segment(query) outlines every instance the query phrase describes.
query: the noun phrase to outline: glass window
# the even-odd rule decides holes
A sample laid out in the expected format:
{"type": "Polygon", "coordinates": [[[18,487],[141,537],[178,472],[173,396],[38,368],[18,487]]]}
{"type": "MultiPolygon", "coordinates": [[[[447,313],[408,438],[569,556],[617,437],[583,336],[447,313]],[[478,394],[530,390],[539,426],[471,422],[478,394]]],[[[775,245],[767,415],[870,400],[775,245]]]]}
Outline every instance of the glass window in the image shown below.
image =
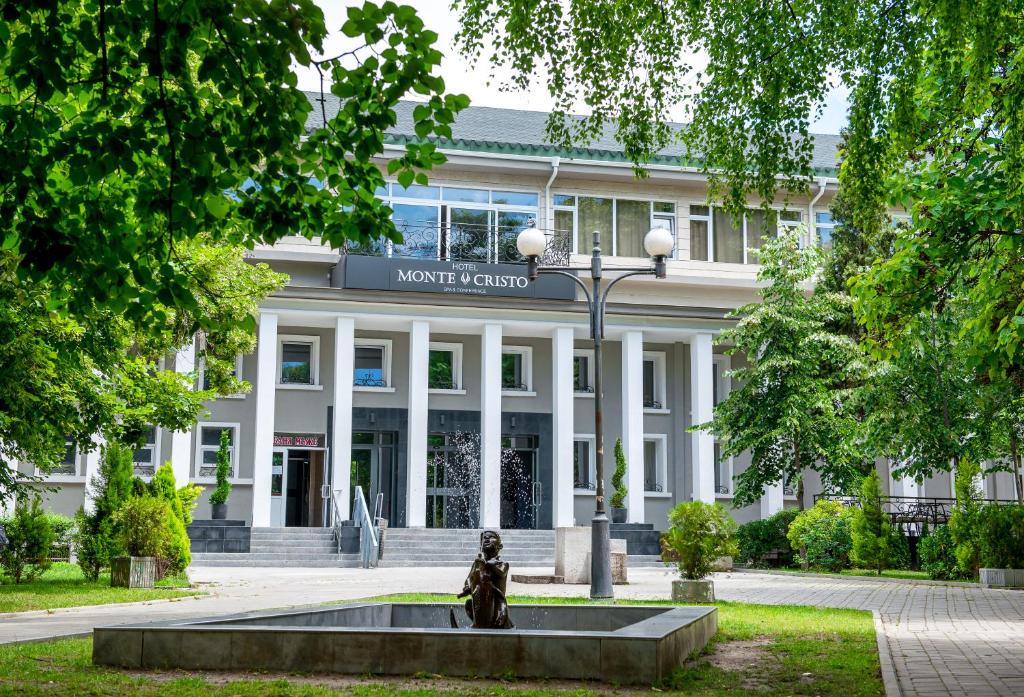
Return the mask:
{"type": "Polygon", "coordinates": [[[271,492],[271,496],[281,496],[283,491],[283,464],[284,454],[281,452],[272,452],[272,459],[271,492]]]}
{"type": "Polygon", "coordinates": [[[433,389],[459,389],[456,379],[454,354],[453,350],[435,349],[429,350],[428,368],[428,388],[433,389]]]}
{"type": "Polygon", "coordinates": [[[383,186],[376,187],[375,192],[375,196],[379,198],[384,198],[388,197],[389,193],[389,184],[386,184],[383,186]]]}
{"type": "Polygon", "coordinates": [[[660,453],[662,442],[659,440],[644,440],[644,487],[646,492],[662,492],[665,488],[661,470],[660,453]]]}
{"type": "Polygon", "coordinates": [[[522,257],[519,253],[516,242],[518,234],[523,230],[536,224],[536,218],[534,213],[506,211],[497,211],[497,262],[501,263],[522,261],[522,257]]]}
{"type": "Polygon", "coordinates": [[[564,234],[572,235],[574,231],[574,211],[570,210],[554,210],[554,222],[556,232],[564,234]]]}
{"type": "Polygon", "coordinates": [[[536,208],[538,205],[538,195],[534,193],[516,192],[494,191],[491,194],[491,200],[492,204],[521,206],[536,208]]]}
{"type": "Polygon", "coordinates": [[[403,187],[395,182],[392,186],[392,193],[393,197],[398,197],[419,199],[436,200],[440,199],[440,189],[436,186],[413,185],[407,188],[403,187]]]}
{"type": "Polygon", "coordinates": [[[482,209],[453,207],[448,208],[449,224],[447,245],[448,249],[447,258],[468,261],[481,261],[485,262],[489,260],[489,247],[491,211],[482,209]]]}
{"type": "Polygon", "coordinates": [[[226,431],[228,435],[229,456],[231,465],[231,475],[233,479],[237,461],[235,429],[233,426],[200,426],[200,450],[199,477],[216,477],[217,455],[220,444],[221,433],[226,431]]]}
{"type": "Polygon", "coordinates": [[[643,396],[644,406],[648,408],[655,408],[656,400],[656,368],[654,360],[643,360],[643,396]]]}
{"type": "Polygon", "coordinates": [[[592,442],[586,439],[579,439],[574,441],[574,488],[579,489],[593,490],[596,489],[596,482],[594,482],[592,452],[592,442]]]}
{"type": "Polygon", "coordinates": [[[529,389],[526,380],[524,361],[524,354],[517,352],[512,353],[508,352],[502,354],[501,367],[502,390],[518,390],[525,391],[529,389]]]}
{"type": "Polygon", "coordinates": [[[690,206],[690,260],[709,261],[708,249],[710,220],[707,206],[690,206]]]}
{"type": "Polygon", "coordinates": [[[402,236],[402,242],[393,244],[393,255],[398,256],[421,258],[437,258],[439,250],[439,220],[440,207],[435,205],[423,205],[396,203],[392,205],[393,214],[392,219],[398,231],[402,236]]]}
{"type": "Polygon", "coordinates": [[[744,259],[744,249],[742,221],[735,221],[731,215],[722,209],[715,208],[713,212],[713,228],[714,262],[743,263],[744,259]]]}
{"type": "Polygon", "coordinates": [[[759,250],[766,241],[777,236],[777,214],[773,211],[766,211],[761,209],[747,211],[746,217],[747,239],[746,245],[748,249],[747,258],[747,263],[757,263],[758,259],[756,251],[751,254],[750,249],[759,250]]]}
{"type": "Polygon", "coordinates": [[[553,205],[558,206],[565,206],[574,207],[576,204],[576,197],[572,195],[558,194],[553,194],[553,205]]]}
{"type": "Polygon", "coordinates": [[[354,353],[354,375],[353,384],[357,386],[382,387],[387,387],[385,371],[385,346],[372,346],[356,345],[354,353]]]}
{"type": "Polygon", "coordinates": [[[653,202],[653,208],[654,212],[667,213],[675,213],[675,204],[668,202],[653,202]]]}
{"type": "Polygon", "coordinates": [[[645,235],[651,227],[651,209],[650,202],[616,199],[616,224],[617,246],[614,251],[616,256],[623,257],[645,257],[646,253],[643,247],[643,240],[645,235]]]}
{"type": "Polygon", "coordinates": [[[590,393],[594,391],[591,382],[591,360],[589,355],[575,355],[573,361],[573,368],[574,392],[590,393]]]}
{"type": "Polygon", "coordinates": [[[148,476],[153,474],[155,470],[155,462],[157,457],[156,448],[156,427],[149,426],[144,436],[144,445],[133,452],[133,462],[135,474],[142,476],[148,476]]]}
{"type": "Polygon", "coordinates": [[[732,463],[731,458],[722,459],[721,454],[721,447],[719,443],[715,441],[714,446],[715,472],[715,494],[728,495],[732,494],[732,463]]]}
{"type": "Polygon", "coordinates": [[[613,218],[613,200],[609,198],[601,198],[579,197],[578,202],[578,232],[577,249],[579,254],[591,254],[592,248],[593,231],[598,231],[602,252],[610,255],[613,249],[612,240],[613,218]]]}
{"type": "Polygon", "coordinates": [[[485,204],[489,202],[489,190],[483,189],[459,188],[447,186],[443,188],[443,199],[447,201],[466,202],[483,203],[485,204]]]}
{"type": "Polygon", "coordinates": [[[65,448],[62,459],[49,473],[55,475],[68,475],[72,476],[77,474],[77,449],[76,442],[69,438],[65,438],[65,448]]]}
{"type": "Polygon", "coordinates": [[[312,353],[312,343],[282,342],[281,374],[280,381],[283,384],[313,384],[312,353]]]}
{"type": "Polygon", "coordinates": [[[818,237],[819,245],[824,249],[830,249],[832,245],[833,234],[835,225],[832,215],[828,212],[818,212],[815,216],[815,225],[818,237]]]}

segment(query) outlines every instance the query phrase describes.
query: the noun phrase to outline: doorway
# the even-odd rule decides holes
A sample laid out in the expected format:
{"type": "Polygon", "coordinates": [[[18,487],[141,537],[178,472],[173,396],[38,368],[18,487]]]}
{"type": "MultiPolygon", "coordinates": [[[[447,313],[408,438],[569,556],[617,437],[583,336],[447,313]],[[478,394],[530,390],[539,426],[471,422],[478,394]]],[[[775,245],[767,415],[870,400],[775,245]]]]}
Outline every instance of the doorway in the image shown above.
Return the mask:
{"type": "Polygon", "coordinates": [[[324,452],[320,450],[304,450],[286,449],[284,460],[284,479],[282,488],[284,493],[284,526],[289,527],[319,527],[323,525],[324,510],[323,485],[326,481],[324,452]]]}
{"type": "Polygon", "coordinates": [[[374,513],[391,522],[394,508],[394,494],[396,490],[395,469],[397,434],[393,432],[353,432],[352,437],[351,468],[350,473],[350,510],[354,512],[356,487],[361,487],[372,516],[374,513]],[[380,509],[376,511],[378,504],[380,509]]]}
{"type": "Polygon", "coordinates": [[[534,436],[503,436],[502,441],[501,468],[501,509],[500,524],[502,529],[536,529],[538,521],[538,513],[542,500],[542,492],[538,469],[538,438],[534,436]]]}
{"type": "Polygon", "coordinates": [[[430,528],[476,528],[479,524],[480,473],[479,456],[479,437],[477,433],[456,432],[444,434],[437,433],[428,435],[426,496],[426,526],[430,528]]]}

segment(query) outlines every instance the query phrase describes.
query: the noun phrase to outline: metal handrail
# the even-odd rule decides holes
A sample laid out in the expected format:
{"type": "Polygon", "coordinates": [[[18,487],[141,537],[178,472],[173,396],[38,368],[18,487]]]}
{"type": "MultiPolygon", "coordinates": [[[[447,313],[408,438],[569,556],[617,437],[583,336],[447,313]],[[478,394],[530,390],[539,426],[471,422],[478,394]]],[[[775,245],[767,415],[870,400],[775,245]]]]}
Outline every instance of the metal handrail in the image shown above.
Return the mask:
{"type": "Polygon", "coordinates": [[[342,533],[343,521],[340,515],[341,506],[340,505],[340,498],[341,490],[334,490],[331,494],[333,518],[332,526],[337,544],[337,552],[340,556],[342,552],[342,533]]]}
{"type": "Polygon", "coordinates": [[[354,503],[353,520],[356,526],[360,528],[360,548],[361,564],[363,568],[372,568],[376,567],[379,554],[379,545],[374,522],[372,518],[361,486],[356,486],[354,492],[354,503]]]}

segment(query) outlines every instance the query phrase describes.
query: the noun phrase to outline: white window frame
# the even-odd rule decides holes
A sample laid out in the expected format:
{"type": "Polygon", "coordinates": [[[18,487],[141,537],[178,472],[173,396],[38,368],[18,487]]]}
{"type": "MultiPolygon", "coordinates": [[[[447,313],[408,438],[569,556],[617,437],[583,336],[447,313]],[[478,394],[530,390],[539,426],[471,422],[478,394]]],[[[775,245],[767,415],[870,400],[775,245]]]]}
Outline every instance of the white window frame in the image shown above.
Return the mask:
{"type": "MultiPolygon", "coordinates": [[[[732,389],[731,380],[725,373],[731,370],[731,357],[724,355],[713,355],[713,365],[717,367],[714,389],[715,407],[727,398],[732,389]]],[[[723,498],[732,499],[735,494],[735,459],[731,456],[723,462],[727,466],[729,491],[724,493],[716,490],[715,494],[716,498],[723,498]]],[[[716,472],[719,464],[716,458],[715,466],[716,472]]],[[[721,447],[716,438],[714,445],[721,447]]]]}
{"type": "MultiPolygon", "coordinates": [[[[612,203],[612,248],[609,256],[618,258],[617,204],[619,200],[645,202],[649,203],[649,222],[652,228],[659,219],[671,219],[670,226],[674,241],[673,250],[668,259],[677,259],[679,254],[678,225],[678,214],[680,203],[677,199],[648,195],[619,195],[567,189],[563,189],[552,193],[546,204],[553,211],[573,211],[572,254],[579,254],[579,218],[578,207],[580,198],[593,198],[610,199],[612,203]],[[654,203],[671,203],[674,208],[674,213],[654,212],[654,203]],[[573,206],[553,204],[556,196],[573,196],[575,201],[573,206]]],[[[607,254],[608,250],[603,250],[607,254]]]]}
{"type": "MultiPolygon", "coordinates": [[[[688,221],[703,221],[707,223],[707,240],[708,260],[697,260],[690,257],[691,261],[720,264],[751,265],[760,265],[750,259],[748,239],[748,217],[745,211],[742,219],[743,253],[743,262],[720,262],[715,260],[714,235],[714,211],[722,206],[691,202],[687,206],[688,221]],[[690,211],[695,205],[708,208],[708,215],[695,215],[690,211]]],[[[782,232],[783,228],[796,228],[804,223],[804,213],[799,209],[773,205],[768,208],[776,212],[777,234],[782,232]],[[783,220],[780,214],[784,212],[795,213],[799,218],[794,221],[783,220]]],[[[689,247],[692,256],[692,228],[689,247]]],[[[746,210],[759,210],[758,206],[746,210]]]]}
{"type": "MultiPolygon", "coordinates": [[[[151,424],[146,426],[154,429],[154,442],[152,450],[152,468],[154,474],[160,466],[161,438],[161,427],[151,424]]],[[[135,475],[146,481],[150,479],[152,475],[135,475]]],[[[133,462],[133,475],[135,466],[134,455],[135,451],[141,448],[136,448],[132,450],[133,462]]]]}
{"type": "MultiPolygon", "coordinates": [[[[74,462],[75,470],[75,474],[53,473],[45,473],[37,466],[33,464],[33,472],[35,477],[44,477],[47,482],[60,483],[80,482],[86,479],[86,474],[79,474],[81,467],[80,461],[82,453],[77,446],[77,442],[72,439],[65,438],[65,450],[68,443],[74,443],[75,447],[74,462]]],[[[13,461],[9,464],[17,476],[18,465],[18,461],[13,461]]]]}
{"type": "Polygon", "coordinates": [[[588,476],[589,481],[594,484],[595,489],[576,488],[574,483],[574,494],[581,495],[596,496],[596,439],[594,434],[574,434],[573,439],[574,458],[575,456],[576,442],[585,442],[589,444],[588,453],[589,451],[588,476]]]}
{"type": "Polygon", "coordinates": [[[587,358],[587,381],[591,392],[577,391],[574,383],[573,387],[573,392],[575,397],[586,398],[594,398],[594,383],[595,377],[594,354],[593,349],[573,349],[574,364],[576,357],[583,357],[587,358]]]}
{"type": "Polygon", "coordinates": [[[507,390],[503,388],[501,392],[501,396],[516,397],[532,397],[537,395],[534,390],[533,377],[533,346],[517,346],[503,345],[501,349],[502,356],[506,354],[518,354],[522,356],[522,369],[526,390],[507,390]]]}
{"type": "MultiPolygon", "coordinates": [[[[643,438],[644,443],[653,441],[656,445],[655,449],[657,473],[662,486],[663,491],[650,491],[646,490],[646,481],[644,495],[649,498],[655,498],[659,497],[668,498],[673,494],[668,490],[667,443],[668,438],[667,434],[645,434],[643,438]]],[[[644,463],[643,462],[646,470],[646,461],[644,463]]]]}
{"type": "Polygon", "coordinates": [[[667,389],[666,356],[665,352],[655,351],[643,351],[643,362],[654,361],[654,401],[662,405],[661,408],[644,406],[644,414],[669,414],[671,410],[667,406],[667,389]]]}
{"type": "Polygon", "coordinates": [[[834,232],[836,225],[835,220],[830,211],[815,210],[812,225],[811,236],[816,246],[821,246],[821,241],[819,231],[821,229],[828,229],[830,232],[830,240],[834,240],[834,232]],[[822,213],[829,215],[832,222],[827,223],[818,221],[817,216],[822,213]]]}
{"type": "MultiPolygon", "coordinates": [[[[428,351],[448,351],[452,353],[452,380],[455,387],[451,388],[429,388],[428,392],[432,394],[443,394],[466,395],[465,386],[463,380],[463,344],[459,343],[435,342],[429,342],[428,351]]],[[[428,368],[429,366],[429,355],[428,357],[428,368]]]]}
{"type": "Polygon", "coordinates": [[[352,391],[363,392],[394,392],[395,390],[392,380],[392,340],[383,338],[354,337],[353,347],[360,346],[379,347],[383,348],[383,356],[382,369],[385,386],[363,386],[354,384],[355,375],[350,375],[348,379],[353,381],[352,391]]]}
{"type": "Polygon", "coordinates": [[[239,422],[201,422],[196,425],[195,440],[194,473],[194,481],[198,483],[216,483],[216,476],[199,476],[203,465],[202,455],[204,451],[211,450],[215,452],[219,449],[219,443],[215,446],[205,446],[202,442],[202,428],[215,428],[220,429],[229,428],[233,429],[231,456],[232,473],[228,480],[233,483],[251,483],[238,478],[239,466],[239,450],[241,446],[241,430],[239,422]]]}
{"type": "MultiPolygon", "coordinates": [[[[202,391],[205,380],[205,358],[200,358],[198,364],[198,369],[196,389],[202,391]]],[[[235,377],[240,380],[243,379],[243,354],[237,354],[235,361],[235,377]]],[[[244,399],[247,393],[241,392],[228,395],[215,395],[213,399],[244,399]]],[[[280,373],[280,362],[277,367],[280,373]]]]}
{"type": "Polygon", "coordinates": [[[320,382],[320,335],[301,335],[279,334],[277,344],[276,389],[293,390],[323,390],[323,386],[320,382]],[[312,384],[282,383],[283,343],[311,344],[310,355],[312,384]]]}

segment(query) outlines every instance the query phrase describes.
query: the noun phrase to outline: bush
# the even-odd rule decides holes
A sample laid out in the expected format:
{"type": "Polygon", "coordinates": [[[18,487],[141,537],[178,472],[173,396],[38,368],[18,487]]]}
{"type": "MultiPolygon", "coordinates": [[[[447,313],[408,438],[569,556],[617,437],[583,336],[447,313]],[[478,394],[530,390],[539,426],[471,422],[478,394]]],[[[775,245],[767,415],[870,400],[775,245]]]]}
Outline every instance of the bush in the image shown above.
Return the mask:
{"type": "Polygon", "coordinates": [[[822,569],[837,572],[850,566],[850,552],[852,548],[851,530],[853,511],[837,501],[819,500],[813,507],[802,512],[791,523],[787,536],[793,549],[800,554],[804,568],[822,569]]]}
{"type": "Polygon", "coordinates": [[[32,581],[50,567],[50,555],[55,536],[46,514],[41,509],[38,498],[34,498],[30,506],[21,503],[17,506],[12,517],[4,522],[8,544],[0,553],[0,565],[16,584],[32,581]]]}
{"type": "Polygon", "coordinates": [[[787,538],[787,534],[790,524],[800,511],[796,509],[783,509],[766,519],[752,521],[739,526],[737,532],[738,554],[737,561],[754,567],[785,566],[792,565],[794,557],[792,549],[787,538]]]}
{"type": "Polygon", "coordinates": [[[987,568],[1024,569],[1024,505],[989,505],[982,509],[980,517],[981,529],[981,565],[987,568]]]}
{"type": "Polygon", "coordinates": [[[612,481],[613,492],[610,503],[611,507],[616,508],[626,508],[626,498],[628,491],[624,484],[624,480],[626,476],[626,462],[622,446],[621,439],[617,439],[614,448],[614,453],[616,466],[612,476],[612,481]]]}
{"type": "Polygon", "coordinates": [[[965,576],[977,579],[981,561],[981,550],[982,536],[980,515],[982,506],[980,502],[981,494],[976,487],[976,478],[981,472],[978,464],[968,460],[963,460],[959,463],[955,476],[956,503],[951,512],[948,526],[954,543],[958,567],[965,576]]]}
{"type": "MultiPolygon", "coordinates": [[[[179,496],[171,463],[166,461],[155,473],[149,485],[149,493],[154,497],[164,501],[168,504],[171,514],[167,521],[170,534],[170,543],[164,558],[167,564],[161,564],[157,575],[161,578],[168,573],[182,573],[191,562],[190,543],[186,528],[184,506],[179,496]]],[[[191,510],[188,517],[191,521],[191,510]]]]}
{"type": "Polygon", "coordinates": [[[874,569],[880,577],[882,570],[891,565],[894,537],[894,532],[886,514],[881,505],[881,485],[877,472],[873,469],[863,480],[859,494],[860,507],[854,511],[851,533],[852,541],[851,560],[861,568],[874,569]]]}
{"type": "Polygon", "coordinates": [[[204,490],[204,487],[194,484],[186,484],[179,488],[177,492],[179,500],[181,504],[183,515],[183,523],[187,526],[191,524],[193,520],[193,513],[197,505],[198,498],[204,490]]]}
{"type": "Polygon", "coordinates": [[[229,429],[222,429],[220,433],[220,440],[217,455],[216,486],[209,498],[211,505],[218,505],[227,503],[231,490],[229,479],[231,473],[229,429]]]}
{"type": "Polygon", "coordinates": [[[50,555],[51,560],[67,561],[70,557],[70,552],[74,542],[76,524],[75,519],[63,515],[46,513],[46,517],[49,524],[54,533],[54,540],[50,555]]]}
{"type": "Polygon", "coordinates": [[[716,560],[724,556],[736,555],[737,551],[735,541],[736,523],[721,504],[709,504],[699,501],[680,503],[669,514],[670,527],[665,536],[665,544],[675,556],[680,574],[686,579],[695,580],[706,577],[711,571],[716,560]]]}
{"type": "Polygon", "coordinates": [[[114,516],[119,546],[127,555],[141,557],[150,556],[168,560],[173,552],[174,542],[169,522],[173,517],[170,506],[165,500],[152,496],[142,496],[127,500],[114,516]]]}
{"type": "Polygon", "coordinates": [[[88,484],[94,500],[93,512],[87,514],[83,509],[76,517],[77,523],[74,541],[79,565],[87,580],[95,581],[103,568],[109,567],[109,559],[125,553],[119,547],[113,516],[120,507],[135,494],[134,471],[132,449],[115,442],[110,442],[102,448],[99,471],[88,484]]]}
{"type": "Polygon", "coordinates": [[[920,561],[921,569],[929,574],[930,578],[937,580],[949,580],[962,578],[964,575],[959,568],[957,563],[953,538],[947,525],[939,525],[927,535],[923,536],[918,543],[918,553],[920,561]]]}

